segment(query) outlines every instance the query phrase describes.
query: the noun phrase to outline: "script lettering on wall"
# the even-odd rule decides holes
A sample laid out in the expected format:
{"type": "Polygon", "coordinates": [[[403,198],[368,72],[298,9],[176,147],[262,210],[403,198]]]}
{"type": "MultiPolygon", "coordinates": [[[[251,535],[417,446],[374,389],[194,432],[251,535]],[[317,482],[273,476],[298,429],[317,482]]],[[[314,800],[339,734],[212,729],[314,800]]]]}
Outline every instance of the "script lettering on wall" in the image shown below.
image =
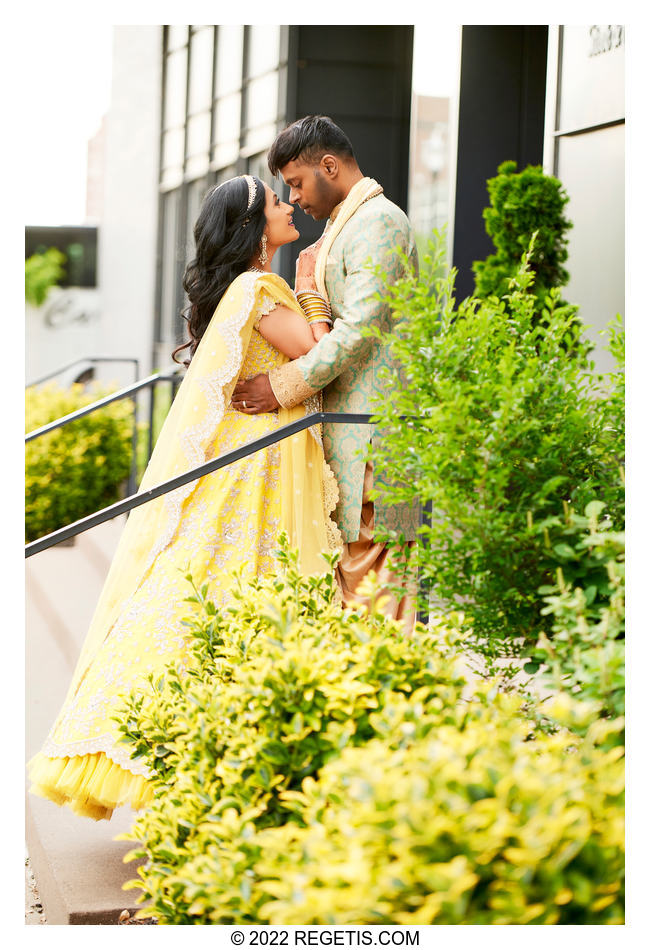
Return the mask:
{"type": "Polygon", "coordinates": [[[592,25],[589,30],[589,50],[588,55],[591,57],[605,53],[622,46],[624,41],[624,27],[621,25],[592,25]]]}

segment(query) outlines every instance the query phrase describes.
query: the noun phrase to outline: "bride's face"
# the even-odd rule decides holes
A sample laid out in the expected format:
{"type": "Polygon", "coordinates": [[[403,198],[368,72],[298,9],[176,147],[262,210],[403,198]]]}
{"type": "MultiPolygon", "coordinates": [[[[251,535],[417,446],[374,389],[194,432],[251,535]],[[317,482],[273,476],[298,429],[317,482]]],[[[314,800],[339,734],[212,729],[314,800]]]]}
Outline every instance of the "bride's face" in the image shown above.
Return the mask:
{"type": "Polygon", "coordinates": [[[266,225],[264,231],[267,237],[268,245],[275,248],[294,241],[300,236],[293,222],[293,206],[281,201],[272,189],[266,183],[264,184],[266,196],[264,212],[266,219],[266,225]]]}

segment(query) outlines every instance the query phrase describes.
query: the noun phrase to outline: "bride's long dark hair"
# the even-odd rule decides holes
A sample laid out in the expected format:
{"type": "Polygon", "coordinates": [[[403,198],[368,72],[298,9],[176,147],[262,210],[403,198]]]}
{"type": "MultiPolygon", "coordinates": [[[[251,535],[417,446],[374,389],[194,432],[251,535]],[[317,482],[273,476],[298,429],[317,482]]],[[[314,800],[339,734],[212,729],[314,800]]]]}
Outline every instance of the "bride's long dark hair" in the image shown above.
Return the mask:
{"type": "Polygon", "coordinates": [[[190,303],[182,315],[187,322],[190,340],[176,348],[172,354],[173,361],[189,365],[189,360],[179,361],[175,355],[189,346],[191,359],[224,293],[235,278],[247,269],[258,252],[266,221],[264,213],[265,189],[260,179],[253,177],[256,187],[254,200],[249,208],[249,188],[246,178],[239,176],[214,187],[205,197],[194,228],[196,255],[186,266],[183,279],[183,286],[190,303]]]}

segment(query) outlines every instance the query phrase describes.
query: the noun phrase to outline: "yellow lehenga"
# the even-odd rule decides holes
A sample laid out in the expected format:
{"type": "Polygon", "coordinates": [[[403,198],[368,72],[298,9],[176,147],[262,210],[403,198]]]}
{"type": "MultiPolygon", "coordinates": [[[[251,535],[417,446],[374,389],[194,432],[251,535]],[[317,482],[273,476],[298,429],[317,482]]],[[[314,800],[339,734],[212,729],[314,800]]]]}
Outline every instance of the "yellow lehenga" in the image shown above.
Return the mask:
{"type": "MultiPolygon", "coordinates": [[[[301,568],[308,572],[325,570],[321,552],[341,547],[340,535],[329,516],[337,503],[337,484],[323,456],[319,427],[312,427],[134,509],[123,531],[64,703],[42,749],[29,763],[31,791],[94,819],[109,818],[117,805],[128,803],[137,810],[147,804],[152,794],[146,768],[130,758],[113,719],[119,698],[187,650],[186,629],[180,622],[189,612],[184,600],[191,591],[185,577],[188,567],[197,585],[207,582],[212,600],[227,603],[230,571],[241,567],[250,578],[275,571],[278,533],[284,529],[299,552],[301,568]]],[[[277,275],[247,272],[235,280],[222,299],[198,347],[165,422],[139,489],[140,493],[197,465],[265,435],[319,407],[317,403],[250,416],[233,410],[229,401],[236,381],[285,363],[287,359],[264,340],[257,330],[260,318],[278,304],[300,311],[294,293],[277,275]]]]}

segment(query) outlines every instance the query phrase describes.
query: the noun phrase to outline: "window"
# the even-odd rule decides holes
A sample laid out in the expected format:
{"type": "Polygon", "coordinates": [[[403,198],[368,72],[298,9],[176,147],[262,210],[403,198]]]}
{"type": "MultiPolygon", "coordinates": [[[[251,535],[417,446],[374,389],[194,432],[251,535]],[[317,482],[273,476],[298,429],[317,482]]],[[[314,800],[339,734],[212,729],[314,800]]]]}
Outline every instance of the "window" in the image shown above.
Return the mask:
{"type": "Polygon", "coordinates": [[[163,44],[163,100],[160,179],[161,201],[159,246],[160,250],[158,342],[173,343],[184,335],[184,326],[179,314],[183,304],[182,276],[186,264],[194,252],[193,229],[204,195],[212,184],[249,171],[270,182],[266,161],[266,151],[285,120],[284,103],[280,99],[280,89],[286,86],[286,58],[288,27],[272,26],[170,26],[165,27],[163,44]]]}
{"type": "Polygon", "coordinates": [[[414,38],[408,214],[415,232],[420,254],[424,252],[434,229],[440,229],[449,222],[450,188],[450,121],[458,79],[460,60],[460,44],[459,27],[437,24],[433,26],[415,26],[414,38]]]}

